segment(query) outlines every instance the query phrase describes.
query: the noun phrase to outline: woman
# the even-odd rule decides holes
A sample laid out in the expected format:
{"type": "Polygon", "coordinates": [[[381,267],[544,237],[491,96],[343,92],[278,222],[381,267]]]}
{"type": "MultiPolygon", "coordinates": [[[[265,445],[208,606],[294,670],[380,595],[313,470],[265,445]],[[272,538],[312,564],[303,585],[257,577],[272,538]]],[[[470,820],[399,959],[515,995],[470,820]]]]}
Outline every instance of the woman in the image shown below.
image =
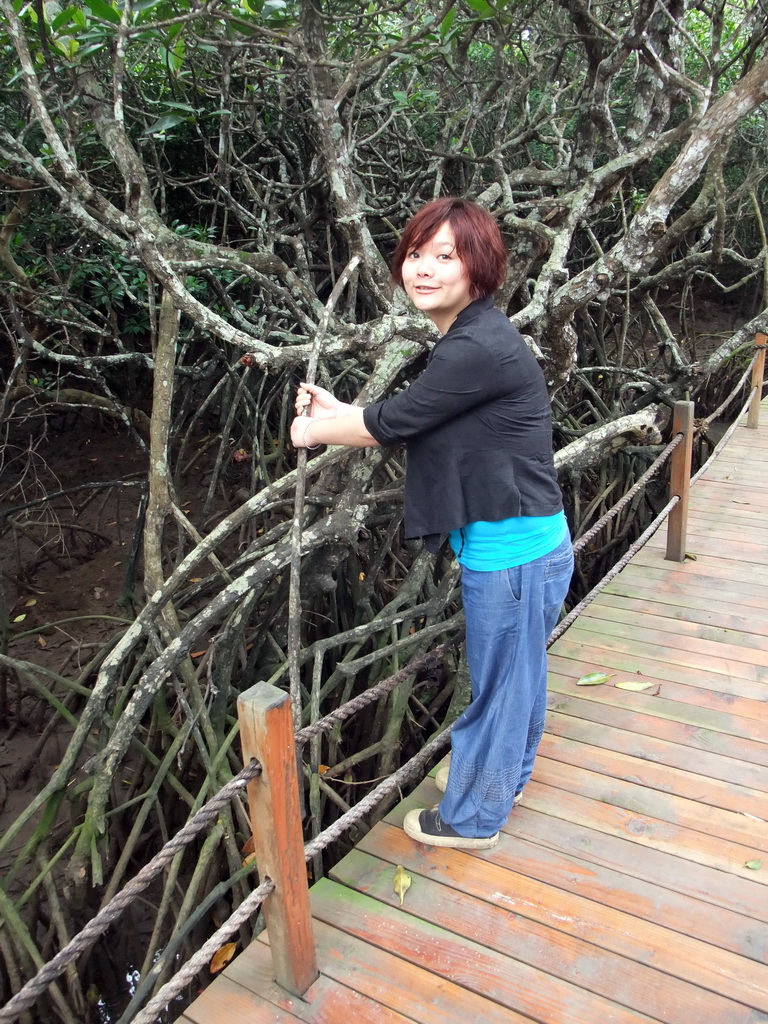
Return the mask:
{"type": "Polygon", "coordinates": [[[496,220],[473,202],[447,198],[427,203],[406,226],[394,256],[392,275],[416,307],[431,318],[441,334],[423,374],[401,393],[363,409],[339,402],[328,390],[302,383],[296,399],[297,417],[290,428],[294,445],[344,444],[356,446],[406,444],[405,536],[421,536],[434,551],[440,534],[447,533],[461,568],[472,701],[453,726],[450,770],[437,774],[444,796],[438,808],[409,811],[403,825],[409,836],[430,845],[482,849],[496,845],[500,829],[529,778],[544,726],[546,706],[546,641],[556,622],[572,574],[573,556],[553,462],[550,409],[543,374],[519,333],[491,301],[506,276],[507,254],[496,220]]]}

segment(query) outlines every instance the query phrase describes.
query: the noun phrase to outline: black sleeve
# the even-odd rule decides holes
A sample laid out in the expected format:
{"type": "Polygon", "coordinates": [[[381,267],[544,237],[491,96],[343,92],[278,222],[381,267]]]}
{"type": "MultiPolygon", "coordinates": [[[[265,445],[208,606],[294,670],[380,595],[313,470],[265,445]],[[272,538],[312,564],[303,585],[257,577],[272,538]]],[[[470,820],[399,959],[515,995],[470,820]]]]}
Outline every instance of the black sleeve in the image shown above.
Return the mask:
{"type": "Polygon", "coordinates": [[[383,446],[401,443],[428,431],[453,418],[501,395],[508,391],[508,377],[487,347],[475,340],[460,336],[439,342],[425,371],[407,389],[388,399],[368,406],[364,411],[364,423],[370,434],[383,446]]]}

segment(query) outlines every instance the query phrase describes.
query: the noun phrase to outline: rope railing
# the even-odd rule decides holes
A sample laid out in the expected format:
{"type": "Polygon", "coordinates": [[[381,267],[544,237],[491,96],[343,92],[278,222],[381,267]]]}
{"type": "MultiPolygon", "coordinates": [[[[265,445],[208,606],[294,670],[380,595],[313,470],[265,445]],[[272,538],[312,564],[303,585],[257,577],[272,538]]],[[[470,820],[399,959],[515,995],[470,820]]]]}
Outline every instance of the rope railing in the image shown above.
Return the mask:
{"type": "MultiPolygon", "coordinates": [[[[158,992],[140,1013],[132,1019],[132,1024],[155,1024],[158,1015],[208,963],[215,953],[258,908],[274,888],[274,883],[268,878],[249,895],[232,915],[158,992]]],[[[450,729],[446,729],[427,744],[412,758],[304,847],[304,857],[307,862],[360,821],[386,797],[422,771],[426,763],[446,744],[449,737],[450,729]]]]}
{"type": "MultiPolygon", "coordinates": [[[[13,1021],[29,1008],[64,970],[96,941],[149,885],[156,875],[216,817],[223,806],[263,773],[262,763],[252,759],[236,777],[219,790],[96,916],[0,1009],[0,1023],[13,1021]]],[[[136,1016],[131,1024],[154,1024],[158,1015],[175,998],[230,936],[246,923],[277,886],[268,875],[223,924],[136,1016]]],[[[414,776],[448,743],[450,726],[431,739],[413,758],[382,782],[304,847],[304,860],[310,860],[367,815],[375,807],[414,776]]],[[[460,642],[462,633],[412,661],[402,669],[293,735],[294,744],[298,747],[387,694],[423,668],[435,666],[445,653],[460,642]]],[[[658,530],[682,499],[676,494],[596,586],[561,621],[549,637],[547,647],[552,645],[658,530]]],[[[606,526],[658,472],[684,440],[684,432],[677,432],[655,461],[626,494],[574,543],[574,553],[580,550],[606,526]]],[[[745,412],[758,400],[762,382],[762,366],[759,383],[753,387],[741,410],[704,465],[689,481],[693,484],[725,447],[745,412]]],[[[762,355],[757,354],[727,399],[702,423],[710,424],[733,401],[749,375],[762,355]]]]}
{"type": "Polygon", "coordinates": [[[709,466],[721,453],[740,424],[741,417],[748,412],[757,393],[757,388],[753,388],[734,420],[710,454],[709,458],[691,478],[691,484],[693,484],[702,476],[709,466]]]}
{"type": "MultiPolygon", "coordinates": [[[[634,496],[645,487],[664,465],[684,438],[683,433],[677,433],[665,448],[633,486],[607,511],[602,515],[590,529],[576,540],[573,545],[574,555],[581,550],[612,520],[629,504],[634,496]]],[[[708,426],[722,414],[739,394],[745,382],[752,372],[760,356],[757,352],[750,362],[742,376],[727,397],[715,411],[700,422],[708,426]]],[[[734,422],[736,424],[750,403],[755,390],[754,387],[744,406],[734,422]]],[[[717,447],[709,458],[714,456],[717,447]]],[[[700,470],[693,482],[703,470],[700,470]]],[[[700,432],[700,425],[695,432],[700,432]]]]}
{"type": "Polygon", "coordinates": [[[258,776],[263,768],[259,763],[250,763],[211,798],[106,905],[102,910],[23,986],[0,1010],[0,1021],[13,1021],[42,995],[50,984],[118,919],[126,908],[146,889],[161,870],[207,826],[218,817],[220,811],[236,793],[244,790],[248,781],[258,776]]]}
{"type": "Polygon", "coordinates": [[[547,642],[547,649],[563,634],[581,613],[628,563],[635,554],[643,547],[659,528],[675,506],[679,503],[680,497],[676,494],[667,504],[652,522],[600,581],[560,622],[552,632],[547,642]]]}
{"type": "Polygon", "coordinates": [[[572,546],[575,555],[583,548],[613,519],[620,513],[638,492],[642,490],[664,465],[684,438],[682,433],[678,432],[648,469],[625,495],[620,499],[584,534],[577,539],[572,546]]]}
{"type": "MultiPolygon", "coordinates": [[[[36,1001],[56,978],[114,924],[128,906],[146,889],[161,870],[218,816],[221,809],[238,793],[243,792],[247,783],[261,774],[262,768],[258,761],[247,765],[211,798],[109,902],[97,915],[0,1009],[0,1022],[13,1021],[36,1001]]],[[[446,652],[461,641],[460,634],[451,641],[444,643],[413,660],[396,673],[367,690],[295,735],[296,745],[301,745],[314,736],[330,729],[338,722],[344,720],[374,701],[387,694],[422,669],[436,665],[446,652]]],[[[321,850],[362,817],[399,782],[395,782],[388,790],[383,783],[312,842],[312,852],[307,854],[307,860],[321,850]],[[323,845],[316,845],[324,836],[328,837],[323,845]],[[372,794],[379,794],[371,805],[370,798],[372,794]],[[339,831],[341,820],[348,823],[339,831]],[[358,815],[351,814],[361,808],[358,815]]],[[[386,780],[400,779],[405,769],[415,764],[413,759],[386,780]]],[[[254,909],[251,893],[245,902],[254,909]]],[[[447,741],[447,732],[440,737],[443,744],[447,741]]],[[[429,758],[418,759],[418,767],[429,758]]]]}
{"type": "Polygon", "coordinates": [[[270,893],[274,891],[276,885],[268,878],[249,894],[232,914],[184,965],[170,981],[166,983],[141,1011],[133,1019],[132,1024],[155,1024],[159,1015],[197,973],[208,964],[217,951],[242,925],[246,923],[259,908],[270,893]]]}
{"type": "MultiPolygon", "coordinates": [[[[707,426],[719,418],[722,414],[730,405],[736,397],[749,376],[750,376],[760,357],[760,353],[756,352],[742,376],[729,394],[717,409],[702,421],[707,426]]],[[[753,388],[745,405],[749,405],[753,393],[755,389],[753,388]]],[[[736,423],[741,416],[741,412],[735,421],[736,423]]]]}
{"type": "Polygon", "coordinates": [[[452,640],[444,643],[415,659],[391,676],[361,693],[327,715],[296,733],[295,738],[297,745],[302,745],[312,738],[331,728],[338,722],[345,720],[369,704],[386,695],[407,679],[423,668],[436,666],[446,652],[461,642],[463,631],[458,633],[452,640]]]}

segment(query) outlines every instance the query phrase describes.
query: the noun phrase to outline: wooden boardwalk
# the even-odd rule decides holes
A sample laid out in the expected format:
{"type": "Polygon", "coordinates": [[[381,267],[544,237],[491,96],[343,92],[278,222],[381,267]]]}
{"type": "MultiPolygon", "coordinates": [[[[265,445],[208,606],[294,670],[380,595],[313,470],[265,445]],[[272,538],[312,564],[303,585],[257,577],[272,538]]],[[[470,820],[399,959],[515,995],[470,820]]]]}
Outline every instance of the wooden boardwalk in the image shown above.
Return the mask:
{"type": "Polygon", "coordinates": [[[681,564],[664,561],[664,527],[552,648],[550,655],[550,714],[535,773],[494,850],[474,854],[428,848],[407,838],[399,825],[410,806],[435,804],[440,796],[431,778],[379,823],[337,867],[311,890],[320,977],[300,1000],[274,985],[267,940],[253,942],[189,1008],[182,1020],[199,1024],[257,1024],[261,1022],[471,1024],[642,1024],[768,1024],[768,532],[763,511],[768,503],[768,426],[755,431],[742,427],[692,491],[687,548],[692,557],[681,564]],[[401,908],[392,886],[397,863],[413,877],[401,908]],[[605,686],[576,686],[577,678],[599,670],[615,674],[605,686]],[[631,679],[654,683],[643,693],[614,688],[613,683],[631,679]]]}

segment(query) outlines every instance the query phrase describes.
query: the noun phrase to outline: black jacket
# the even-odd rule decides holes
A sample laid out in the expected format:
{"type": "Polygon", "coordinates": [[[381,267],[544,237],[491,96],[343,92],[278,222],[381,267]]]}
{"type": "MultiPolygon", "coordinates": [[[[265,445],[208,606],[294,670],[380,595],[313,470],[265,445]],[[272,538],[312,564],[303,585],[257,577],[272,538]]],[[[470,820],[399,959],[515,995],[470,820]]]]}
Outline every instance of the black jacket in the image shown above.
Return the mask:
{"type": "Polygon", "coordinates": [[[479,520],[496,521],[515,516],[549,516],[562,510],[562,499],[553,462],[550,406],[542,371],[517,330],[488,298],[474,301],[461,312],[433,350],[427,368],[406,390],[364,409],[365,427],[382,446],[406,443],[405,537],[439,535],[479,520]]]}

